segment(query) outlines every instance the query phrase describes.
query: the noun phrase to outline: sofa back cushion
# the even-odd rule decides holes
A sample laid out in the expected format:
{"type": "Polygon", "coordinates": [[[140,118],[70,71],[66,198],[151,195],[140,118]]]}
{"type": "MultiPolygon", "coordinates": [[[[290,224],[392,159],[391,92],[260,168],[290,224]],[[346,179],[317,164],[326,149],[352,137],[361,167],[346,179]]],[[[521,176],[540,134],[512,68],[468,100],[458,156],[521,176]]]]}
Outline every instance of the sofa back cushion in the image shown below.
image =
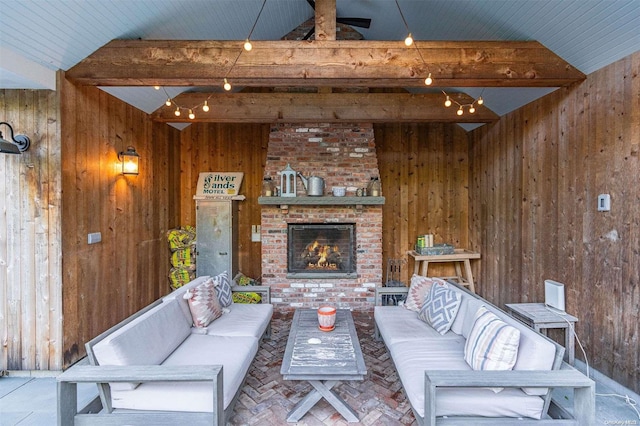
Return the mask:
{"type": "Polygon", "coordinates": [[[465,309],[465,313],[463,319],[462,330],[462,334],[465,339],[468,339],[475,322],[475,318],[478,311],[481,307],[487,306],[485,301],[481,299],[477,299],[469,296],[467,302],[464,307],[465,309]]]}
{"type": "MultiPolygon", "coordinates": [[[[546,338],[527,326],[511,317],[503,311],[465,291],[450,285],[453,290],[459,291],[462,295],[462,301],[456,318],[451,328],[453,332],[461,335],[467,340],[475,321],[475,316],[479,308],[484,306],[508,324],[517,328],[520,332],[520,340],[517,358],[512,370],[552,370],[556,352],[556,346],[546,338]]],[[[536,395],[541,396],[547,393],[547,388],[522,388],[529,395],[536,395]]]]}
{"type": "MultiPolygon", "coordinates": [[[[517,360],[512,370],[552,370],[556,352],[556,345],[536,331],[510,316],[503,311],[487,303],[486,307],[507,323],[517,328],[520,332],[520,340],[517,360]]],[[[548,388],[522,388],[523,391],[529,395],[536,395],[541,396],[547,394],[548,388]]]]}
{"type": "MultiPolygon", "coordinates": [[[[99,365],[159,365],[190,335],[191,323],[186,320],[177,300],[171,300],[160,304],[107,336],[93,346],[94,355],[99,365]]],[[[112,384],[113,389],[134,389],[138,384],[122,383],[112,384]]]]}

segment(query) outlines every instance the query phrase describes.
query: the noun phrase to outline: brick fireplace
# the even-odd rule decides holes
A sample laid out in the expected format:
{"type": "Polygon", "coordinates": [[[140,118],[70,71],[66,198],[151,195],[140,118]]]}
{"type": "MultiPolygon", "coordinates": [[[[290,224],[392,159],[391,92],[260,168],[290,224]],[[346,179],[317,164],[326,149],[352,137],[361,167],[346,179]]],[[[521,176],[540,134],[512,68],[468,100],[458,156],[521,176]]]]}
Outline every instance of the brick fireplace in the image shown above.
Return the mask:
{"type": "Polygon", "coordinates": [[[330,303],[342,308],[350,308],[354,310],[371,310],[374,304],[374,288],[382,283],[382,203],[368,205],[359,202],[372,200],[354,197],[356,190],[366,186],[371,177],[379,176],[372,124],[275,124],[271,129],[264,174],[279,184],[281,171],[290,163],[291,168],[307,176],[314,175],[325,179],[325,197],[307,197],[300,178],[296,179],[297,195],[296,200],[280,198],[277,204],[263,204],[261,215],[262,259],[262,283],[271,287],[272,302],[277,310],[288,310],[300,307],[317,307],[324,303],[330,303]],[[352,273],[334,276],[330,273],[310,274],[291,273],[288,269],[288,234],[292,224],[329,224],[352,225],[355,242],[352,273]],[[330,194],[332,186],[346,186],[348,197],[338,199],[344,204],[331,204],[335,198],[330,194]]]}

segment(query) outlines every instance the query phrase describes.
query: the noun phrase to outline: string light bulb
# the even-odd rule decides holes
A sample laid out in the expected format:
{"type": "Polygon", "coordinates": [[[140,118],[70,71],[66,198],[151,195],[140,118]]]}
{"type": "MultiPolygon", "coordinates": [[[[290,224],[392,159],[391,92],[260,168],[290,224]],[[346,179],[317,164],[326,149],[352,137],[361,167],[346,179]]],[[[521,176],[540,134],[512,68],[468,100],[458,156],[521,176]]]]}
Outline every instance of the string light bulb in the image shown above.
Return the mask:
{"type": "Polygon", "coordinates": [[[224,84],[223,86],[224,90],[229,91],[230,91],[232,87],[230,83],[228,82],[227,78],[224,78],[224,84]]]}
{"type": "Polygon", "coordinates": [[[433,74],[429,73],[427,78],[425,80],[425,85],[429,86],[432,85],[433,82],[432,75],[433,74]]]}
{"type": "Polygon", "coordinates": [[[478,105],[483,105],[484,101],[481,95],[477,100],[478,101],[476,101],[478,105]]]}
{"type": "Polygon", "coordinates": [[[181,108],[177,107],[174,113],[176,117],[179,117],[181,114],[180,109],[181,108]]]}
{"type": "Polygon", "coordinates": [[[154,86],[155,91],[156,90],[160,90],[160,86],[156,86],[158,85],[154,86]]]}
{"type": "Polygon", "coordinates": [[[205,99],[202,109],[204,112],[208,112],[210,108],[209,107],[206,100],[205,99]]]}
{"type": "Polygon", "coordinates": [[[252,50],[252,45],[249,39],[248,38],[245,40],[244,47],[245,51],[249,52],[250,51],[252,50]]]}
{"type": "Polygon", "coordinates": [[[411,46],[412,45],[414,41],[411,33],[410,32],[406,38],[405,38],[404,42],[407,47],[411,46]]]}
{"type": "Polygon", "coordinates": [[[170,99],[169,97],[165,103],[166,106],[169,107],[173,104],[172,103],[171,97],[170,99]]]}
{"type": "Polygon", "coordinates": [[[476,111],[474,106],[472,103],[469,108],[469,113],[473,114],[476,111]]]}
{"type": "Polygon", "coordinates": [[[459,116],[463,115],[464,111],[463,112],[463,108],[461,104],[460,106],[456,113],[457,113],[458,117],[459,116]]]}
{"type": "Polygon", "coordinates": [[[189,109],[189,113],[188,115],[189,119],[193,120],[194,118],[195,120],[195,114],[194,114],[192,109],[189,109]]]}
{"type": "Polygon", "coordinates": [[[444,102],[445,107],[450,107],[452,104],[452,102],[449,96],[450,95],[446,95],[446,99],[445,104],[444,102]]]}

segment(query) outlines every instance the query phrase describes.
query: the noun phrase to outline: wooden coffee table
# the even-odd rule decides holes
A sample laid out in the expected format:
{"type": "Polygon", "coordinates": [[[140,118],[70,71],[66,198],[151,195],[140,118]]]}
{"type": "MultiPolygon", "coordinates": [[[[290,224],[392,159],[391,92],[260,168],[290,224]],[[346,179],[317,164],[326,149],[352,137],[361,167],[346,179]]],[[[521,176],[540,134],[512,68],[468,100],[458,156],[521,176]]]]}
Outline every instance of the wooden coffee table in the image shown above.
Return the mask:
{"type": "Polygon", "coordinates": [[[314,388],[292,409],[287,418],[287,422],[297,422],[323,397],[349,422],[359,422],[358,414],[338,395],[331,389],[341,380],[363,380],[367,372],[350,310],[341,309],[337,311],[335,329],[325,333],[318,328],[317,309],[297,309],[294,315],[281,369],[284,380],[307,380],[314,388]]]}

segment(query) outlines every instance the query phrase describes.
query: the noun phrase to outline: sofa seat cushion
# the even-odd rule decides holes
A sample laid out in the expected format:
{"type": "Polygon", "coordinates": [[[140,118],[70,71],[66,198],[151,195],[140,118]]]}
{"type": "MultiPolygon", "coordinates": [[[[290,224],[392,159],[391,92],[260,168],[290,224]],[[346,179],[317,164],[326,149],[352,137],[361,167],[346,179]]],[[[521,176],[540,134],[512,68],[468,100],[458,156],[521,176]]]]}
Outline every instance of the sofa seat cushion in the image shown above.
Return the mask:
{"type": "Polygon", "coordinates": [[[240,336],[260,338],[264,333],[268,326],[272,317],[273,311],[273,305],[269,304],[234,304],[225,309],[225,313],[207,327],[207,334],[218,336],[240,336]]]}
{"type": "MultiPolygon", "coordinates": [[[[190,321],[187,321],[177,300],[173,300],[166,303],[161,303],[112,333],[94,345],[93,350],[96,359],[99,365],[160,365],[190,334],[191,326],[190,321]]],[[[111,384],[112,389],[133,389],[138,384],[120,383],[111,384]]]]}
{"type": "Polygon", "coordinates": [[[464,341],[461,337],[452,332],[448,332],[444,335],[440,335],[437,331],[419,318],[417,313],[398,306],[375,306],[374,311],[374,315],[375,321],[381,336],[388,347],[397,342],[404,341],[412,341],[428,339],[436,339],[434,344],[439,344],[443,341],[449,339],[460,340],[464,341]]]}
{"type": "MultiPolygon", "coordinates": [[[[543,399],[538,396],[529,396],[519,389],[505,389],[497,394],[488,389],[480,388],[444,388],[437,391],[436,400],[436,416],[473,416],[496,417],[529,417],[537,419],[541,417],[544,404],[543,399]]],[[[428,370],[471,370],[470,366],[464,361],[463,353],[465,340],[458,336],[462,341],[456,345],[450,341],[446,346],[425,344],[419,345],[414,341],[405,341],[396,343],[389,348],[404,389],[413,408],[420,417],[424,417],[425,378],[424,373],[428,370]]]]}
{"type": "MultiPolygon", "coordinates": [[[[258,339],[251,337],[229,337],[192,334],[165,361],[162,365],[223,365],[223,389],[224,409],[228,407],[243,382],[252,361],[258,350],[258,339]]],[[[142,384],[133,390],[121,390],[112,392],[112,400],[114,408],[124,409],[203,412],[213,412],[213,389],[210,383],[204,382],[150,382],[142,384]]]]}

